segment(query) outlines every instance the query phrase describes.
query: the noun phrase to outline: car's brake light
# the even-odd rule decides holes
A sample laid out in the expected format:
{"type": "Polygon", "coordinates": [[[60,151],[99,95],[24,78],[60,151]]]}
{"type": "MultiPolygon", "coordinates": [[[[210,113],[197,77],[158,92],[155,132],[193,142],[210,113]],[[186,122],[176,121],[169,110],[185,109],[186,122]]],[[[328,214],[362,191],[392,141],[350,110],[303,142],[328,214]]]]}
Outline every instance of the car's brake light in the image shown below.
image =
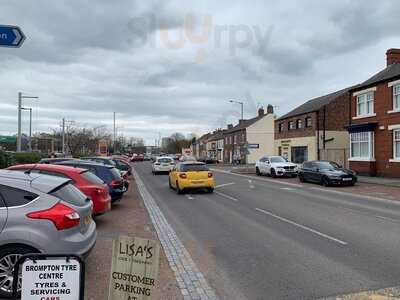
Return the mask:
{"type": "Polygon", "coordinates": [[[118,180],[115,180],[111,181],[110,185],[113,187],[119,187],[122,183],[122,181],[118,180]]]}
{"type": "Polygon", "coordinates": [[[180,173],[179,176],[180,178],[185,179],[187,178],[187,175],[184,173],[180,173]]]}
{"type": "Polygon", "coordinates": [[[212,178],[213,176],[212,172],[208,172],[208,178],[212,178]]]}
{"type": "Polygon", "coordinates": [[[78,213],[73,209],[65,205],[59,203],[49,209],[35,212],[28,213],[26,217],[33,219],[43,219],[52,221],[55,226],[58,230],[63,230],[71,228],[79,225],[80,221],[80,217],[78,213]]]}

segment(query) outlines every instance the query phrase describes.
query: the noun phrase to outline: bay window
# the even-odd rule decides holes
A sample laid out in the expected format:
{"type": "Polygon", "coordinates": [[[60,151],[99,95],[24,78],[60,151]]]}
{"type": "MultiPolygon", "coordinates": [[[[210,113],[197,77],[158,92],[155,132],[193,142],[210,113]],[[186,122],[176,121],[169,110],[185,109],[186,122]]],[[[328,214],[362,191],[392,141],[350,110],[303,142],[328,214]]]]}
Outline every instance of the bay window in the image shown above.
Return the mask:
{"type": "Polygon", "coordinates": [[[374,113],[374,92],[369,92],[357,96],[357,116],[366,116],[373,115],[374,113]]]}
{"type": "Polygon", "coordinates": [[[365,132],[356,132],[350,133],[350,150],[351,158],[367,159],[371,159],[374,157],[373,148],[373,132],[367,132],[369,131],[365,132]]]}

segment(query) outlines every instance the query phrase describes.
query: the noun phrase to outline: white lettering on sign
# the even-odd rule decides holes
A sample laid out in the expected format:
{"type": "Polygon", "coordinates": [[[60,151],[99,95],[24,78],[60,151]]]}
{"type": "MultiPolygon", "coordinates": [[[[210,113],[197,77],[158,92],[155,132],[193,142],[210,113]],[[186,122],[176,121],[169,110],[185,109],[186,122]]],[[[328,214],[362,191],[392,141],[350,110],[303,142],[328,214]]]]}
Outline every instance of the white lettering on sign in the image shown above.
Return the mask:
{"type": "Polygon", "coordinates": [[[154,291],[156,287],[156,282],[158,274],[160,247],[159,241],[121,236],[113,243],[113,251],[111,275],[109,290],[109,300],[148,300],[153,298],[154,291]]]}
{"type": "Polygon", "coordinates": [[[33,261],[31,260],[26,260],[22,266],[22,283],[21,300],[79,300],[80,286],[80,263],[75,259],[71,258],[68,262],[64,259],[40,260],[33,261]]]}
{"type": "Polygon", "coordinates": [[[7,39],[8,37],[6,33],[2,33],[1,35],[0,33],[0,39],[7,39]]]}

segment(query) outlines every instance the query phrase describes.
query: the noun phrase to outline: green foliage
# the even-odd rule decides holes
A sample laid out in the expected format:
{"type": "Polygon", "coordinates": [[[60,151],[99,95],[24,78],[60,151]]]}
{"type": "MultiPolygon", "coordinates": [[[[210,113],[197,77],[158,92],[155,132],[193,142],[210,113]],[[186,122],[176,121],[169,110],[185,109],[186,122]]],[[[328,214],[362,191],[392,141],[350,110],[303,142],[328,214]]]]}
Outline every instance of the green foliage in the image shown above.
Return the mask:
{"type": "Polygon", "coordinates": [[[15,153],[0,151],[0,168],[6,168],[12,165],[19,164],[23,164],[36,163],[42,158],[40,154],[35,152],[25,152],[15,153]]]}

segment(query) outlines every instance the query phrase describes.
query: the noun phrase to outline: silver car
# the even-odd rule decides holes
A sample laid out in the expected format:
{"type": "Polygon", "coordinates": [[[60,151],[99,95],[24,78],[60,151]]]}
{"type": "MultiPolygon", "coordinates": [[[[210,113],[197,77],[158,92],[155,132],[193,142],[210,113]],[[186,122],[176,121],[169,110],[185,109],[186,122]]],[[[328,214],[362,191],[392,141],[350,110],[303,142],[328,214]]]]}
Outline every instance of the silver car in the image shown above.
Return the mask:
{"type": "Polygon", "coordinates": [[[85,257],[92,249],[96,241],[96,226],[92,218],[92,201],[70,183],[69,179],[45,175],[27,171],[26,173],[16,171],[0,170],[0,298],[10,296],[12,292],[12,279],[14,266],[18,258],[24,254],[36,252],[41,253],[55,254],[66,253],[77,254],[85,257]]]}

